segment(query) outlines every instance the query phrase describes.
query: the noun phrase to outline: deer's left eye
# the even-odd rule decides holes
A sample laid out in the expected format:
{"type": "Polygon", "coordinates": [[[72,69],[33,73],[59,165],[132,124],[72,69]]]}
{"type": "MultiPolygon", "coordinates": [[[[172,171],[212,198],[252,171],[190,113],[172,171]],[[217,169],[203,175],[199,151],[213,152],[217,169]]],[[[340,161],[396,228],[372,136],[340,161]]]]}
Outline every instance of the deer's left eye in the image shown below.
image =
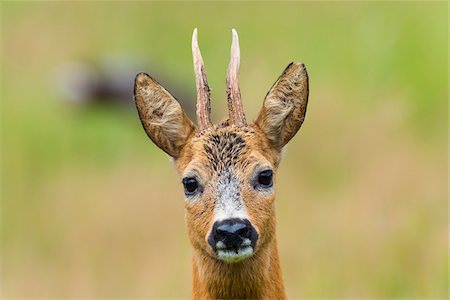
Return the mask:
{"type": "Polygon", "coordinates": [[[267,170],[260,172],[258,176],[258,182],[260,186],[265,187],[271,187],[273,184],[273,172],[270,170],[267,170]]]}
{"type": "Polygon", "coordinates": [[[196,179],[192,177],[186,177],[182,180],[184,187],[185,195],[194,195],[198,189],[198,183],[196,179]]]}

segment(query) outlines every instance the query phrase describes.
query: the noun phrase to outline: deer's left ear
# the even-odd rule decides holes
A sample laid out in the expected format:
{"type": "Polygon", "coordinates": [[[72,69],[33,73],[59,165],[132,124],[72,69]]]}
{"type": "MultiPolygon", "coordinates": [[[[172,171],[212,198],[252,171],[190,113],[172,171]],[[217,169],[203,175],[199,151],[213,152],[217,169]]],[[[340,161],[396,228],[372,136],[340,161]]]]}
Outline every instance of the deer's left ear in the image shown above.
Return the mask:
{"type": "Polygon", "coordinates": [[[188,138],[194,130],[195,126],[182,109],[179,103],[172,95],[150,76],[144,73],[136,75],[135,84],[134,96],[140,119],[147,134],[157,146],[174,158],[177,158],[182,148],[185,144],[188,138]]]}
{"type": "Polygon", "coordinates": [[[255,123],[264,133],[274,148],[281,150],[297,132],[301,126],[305,118],[309,92],[308,83],[308,76],[304,64],[294,62],[289,64],[282,74],[274,84],[266,96],[262,109],[255,123]]]}

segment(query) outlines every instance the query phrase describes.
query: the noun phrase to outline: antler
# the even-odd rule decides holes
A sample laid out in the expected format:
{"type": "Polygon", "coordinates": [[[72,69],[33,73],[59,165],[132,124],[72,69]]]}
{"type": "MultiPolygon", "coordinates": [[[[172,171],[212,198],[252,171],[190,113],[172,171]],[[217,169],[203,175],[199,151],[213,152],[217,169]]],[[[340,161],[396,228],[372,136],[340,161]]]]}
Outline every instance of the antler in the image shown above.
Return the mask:
{"type": "Polygon", "coordinates": [[[210,117],[211,109],[210,89],[209,88],[206,76],[206,73],[203,61],[198,44],[197,33],[197,28],[195,28],[193,33],[192,40],[192,49],[194,69],[196,81],[197,95],[197,120],[200,130],[204,130],[212,125],[210,117]]]}
{"type": "Polygon", "coordinates": [[[242,103],[240,91],[239,86],[238,76],[240,65],[240,51],[239,44],[238,35],[235,29],[232,29],[232,38],[231,53],[230,62],[227,71],[227,78],[226,76],[227,88],[228,104],[230,123],[239,126],[246,126],[246,121],[242,103]]]}

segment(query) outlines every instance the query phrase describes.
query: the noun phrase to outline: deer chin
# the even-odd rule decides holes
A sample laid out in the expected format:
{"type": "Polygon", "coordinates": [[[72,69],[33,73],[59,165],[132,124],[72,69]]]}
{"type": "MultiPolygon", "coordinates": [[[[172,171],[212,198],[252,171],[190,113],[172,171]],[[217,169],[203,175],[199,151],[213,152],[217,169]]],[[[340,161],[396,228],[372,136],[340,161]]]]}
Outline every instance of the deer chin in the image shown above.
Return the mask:
{"type": "Polygon", "coordinates": [[[242,246],[235,249],[218,249],[217,252],[217,256],[219,259],[228,263],[236,263],[241,261],[252,256],[254,252],[252,246],[242,246]]]}

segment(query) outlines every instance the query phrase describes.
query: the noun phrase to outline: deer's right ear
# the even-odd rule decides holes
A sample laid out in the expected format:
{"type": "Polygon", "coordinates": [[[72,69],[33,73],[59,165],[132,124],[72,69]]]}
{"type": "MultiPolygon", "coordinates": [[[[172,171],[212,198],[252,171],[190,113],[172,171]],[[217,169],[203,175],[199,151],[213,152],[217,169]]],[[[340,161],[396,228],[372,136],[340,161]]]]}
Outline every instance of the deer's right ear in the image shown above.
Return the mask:
{"type": "Polygon", "coordinates": [[[263,132],[274,148],[281,150],[297,132],[301,126],[305,118],[309,92],[308,81],[308,76],[304,64],[300,63],[291,63],[286,68],[282,74],[274,84],[266,96],[262,109],[255,123],[263,132]]]}
{"type": "Polygon", "coordinates": [[[173,158],[177,158],[183,146],[186,142],[188,138],[195,129],[195,125],[193,123],[184,112],[178,102],[172,95],[150,76],[144,73],[140,73],[136,76],[134,90],[134,97],[141,122],[147,134],[154,143],[173,158]]]}

